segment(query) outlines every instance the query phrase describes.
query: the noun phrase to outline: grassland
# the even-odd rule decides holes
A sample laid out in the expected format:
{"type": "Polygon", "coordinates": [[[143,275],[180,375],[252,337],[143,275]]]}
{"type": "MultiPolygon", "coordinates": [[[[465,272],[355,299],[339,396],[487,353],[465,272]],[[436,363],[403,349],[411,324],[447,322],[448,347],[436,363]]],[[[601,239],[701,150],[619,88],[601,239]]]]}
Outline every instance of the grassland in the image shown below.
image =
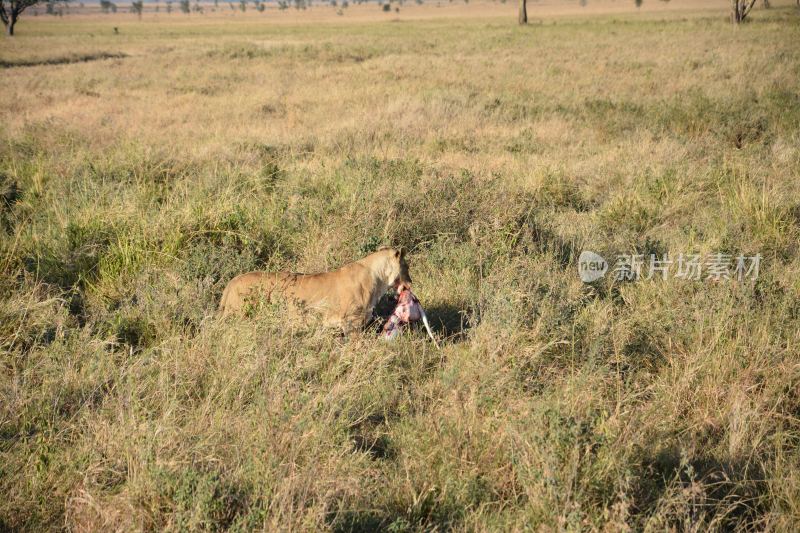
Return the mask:
{"type": "Polygon", "coordinates": [[[0,46],[0,224],[0,530],[457,530],[797,530],[800,526],[800,71],[800,13],[786,4],[752,12],[752,22],[734,31],[726,20],[725,2],[673,2],[622,12],[619,2],[540,16],[532,1],[530,27],[516,27],[513,6],[471,4],[456,18],[414,5],[384,19],[376,6],[354,7],[343,17],[313,9],[313,25],[296,13],[268,16],[108,16],[27,17],[0,46]],[[343,339],[314,326],[282,323],[280,309],[263,307],[250,320],[221,323],[213,314],[223,286],[234,274],[251,269],[325,270],[354,259],[386,242],[409,247],[415,288],[445,346],[437,352],[418,330],[389,345],[369,331],[343,339]],[[758,280],[741,283],[669,280],[580,283],[575,260],[584,248],[603,253],[760,253],[764,258],[758,280]]]}

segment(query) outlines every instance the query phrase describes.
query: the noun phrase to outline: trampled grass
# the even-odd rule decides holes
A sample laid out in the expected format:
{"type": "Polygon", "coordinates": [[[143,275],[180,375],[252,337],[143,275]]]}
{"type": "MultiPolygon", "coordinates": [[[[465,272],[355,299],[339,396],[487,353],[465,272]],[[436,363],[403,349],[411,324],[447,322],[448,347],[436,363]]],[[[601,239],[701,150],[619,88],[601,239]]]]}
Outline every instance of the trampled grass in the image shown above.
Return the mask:
{"type": "Polygon", "coordinates": [[[513,5],[472,4],[459,16],[437,16],[435,6],[409,6],[384,17],[374,5],[352,6],[355,21],[318,6],[309,14],[183,15],[27,17],[0,47],[0,225],[0,530],[522,530],[796,530],[800,525],[800,48],[800,13],[787,4],[753,12],[752,22],[734,31],[726,20],[725,2],[673,3],[645,2],[641,12],[599,2],[537,17],[537,2],[530,2],[530,27],[516,27],[513,5]],[[231,276],[251,269],[325,270],[357,258],[385,243],[409,247],[415,289],[443,342],[440,352],[418,330],[386,344],[369,331],[344,339],[311,325],[284,323],[280,309],[266,306],[248,320],[220,322],[213,314],[222,289],[231,276]],[[762,254],[757,280],[710,282],[674,278],[583,284],[576,263],[582,249],[603,254],[762,254]],[[478,19],[495,8],[505,16],[478,19]]]}

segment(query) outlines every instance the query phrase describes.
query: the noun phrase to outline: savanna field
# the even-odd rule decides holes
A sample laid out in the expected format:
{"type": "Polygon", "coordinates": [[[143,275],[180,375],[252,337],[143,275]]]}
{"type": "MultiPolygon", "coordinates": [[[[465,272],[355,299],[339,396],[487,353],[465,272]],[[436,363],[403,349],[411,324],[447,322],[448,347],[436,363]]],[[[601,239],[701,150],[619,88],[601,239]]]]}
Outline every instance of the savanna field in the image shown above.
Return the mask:
{"type": "Polygon", "coordinates": [[[554,0],[528,3],[529,26],[517,26],[514,3],[405,4],[386,14],[375,4],[264,12],[146,13],[23,15],[13,37],[0,40],[0,528],[9,531],[446,531],[797,531],[800,524],[800,11],[791,0],[757,7],[738,30],[730,26],[727,0],[655,2],[589,1],[587,6],[554,0]],[[387,343],[371,328],[346,338],[312,323],[286,321],[280,305],[261,305],[246,319],[219,320],[214,313],[224,286],[235,275],[252,269],[321,272],[357,259],[387,243],[407,247],[414,286],[443,348],[438,351],[418,327],[387,343]],[[660,278],[582,283],[577,258],[584,249],[603,254],[761,254],[758,277],[715,281],[660,278]]]}

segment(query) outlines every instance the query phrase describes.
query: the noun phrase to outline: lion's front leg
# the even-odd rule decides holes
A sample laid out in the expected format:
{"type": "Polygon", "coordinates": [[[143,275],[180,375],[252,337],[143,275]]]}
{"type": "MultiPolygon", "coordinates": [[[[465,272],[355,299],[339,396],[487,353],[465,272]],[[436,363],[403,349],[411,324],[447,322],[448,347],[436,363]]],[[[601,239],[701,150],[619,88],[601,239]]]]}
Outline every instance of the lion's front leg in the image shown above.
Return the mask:
{"type": "Polygon", "coordinates": [[[343,320],[342,328],[344,335],[347,336],[360,330],[363,328],[363,320],[359,317],[354,318],[350,318],[344,321],[343,320]]]}
{"type": "Polygon", "coordinates": [[[347,314],[341,321],[342,329],[345,335],[347,335],[362,330],[368,321],[363,308],[361,309],[355,310],[347,314]]]}

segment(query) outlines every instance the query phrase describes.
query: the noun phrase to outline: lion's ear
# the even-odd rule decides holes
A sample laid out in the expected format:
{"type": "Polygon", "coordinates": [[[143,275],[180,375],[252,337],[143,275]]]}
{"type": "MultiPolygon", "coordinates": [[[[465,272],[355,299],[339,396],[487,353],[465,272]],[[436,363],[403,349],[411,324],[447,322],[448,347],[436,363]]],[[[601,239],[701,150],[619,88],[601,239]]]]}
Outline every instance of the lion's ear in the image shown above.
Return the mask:
{"type": "Polygon", "coordinates": [[[400,258],[398,259],[402,259],[404,258],[406,254],[406,250],[404,247],[400,247],[396,252],[396,257],[400,258]]]}

